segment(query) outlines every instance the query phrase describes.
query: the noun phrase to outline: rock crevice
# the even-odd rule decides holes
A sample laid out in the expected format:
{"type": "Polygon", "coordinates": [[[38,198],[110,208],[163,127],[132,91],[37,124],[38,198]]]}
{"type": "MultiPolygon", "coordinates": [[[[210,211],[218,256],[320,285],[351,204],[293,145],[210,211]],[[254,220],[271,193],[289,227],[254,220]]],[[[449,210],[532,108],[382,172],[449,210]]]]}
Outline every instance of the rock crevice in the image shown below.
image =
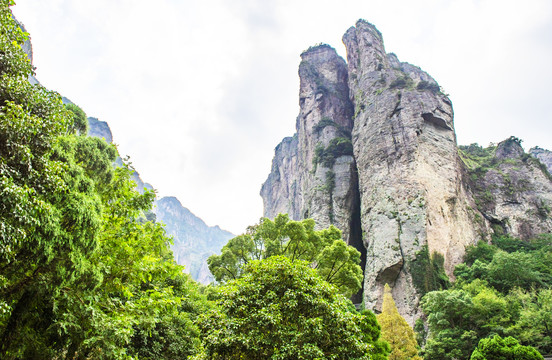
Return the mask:
{"type": "MultiPolygon", "coordinates": [[[[279,213],[288,213],[293,219],[314,218],[320,228],[334,225],[343,231],[345,241],[360,250],[363,255],[364,278],[363,301],[368,308],[379,311],[385,283],[390,284],[398,309],[411,325],[420,316],[419,301],[423,293],[414,285],[419,279],[412,279],[411,266],[418,256],[432,256],[435,252],[444,258],[444,271],[452,278],[454,266],[462,261],[466,246],[488,237],[497,223],[505,233],[525,238],[539,231],[551,231],[550,220],[543,220],[537,225],[528,224],[526,214],[546,215],[552,201],[551,175],[533,163],[521,178],[509,170],[515,161],[528,162],[522,148],[506,144],[496,150],[497,161],[504,165],[500,169],[488,170],[476,186],[472,183],[473,171],[459,154],[454,127],[452,103],[431,76],[417,67],[399,60],[395,54],[385,52],[382,34],[371,24],[361,19],[345,33],[343,39],[347,52],[347,63],[327,44],[310,48],[301,55],[299,100],[300,110],[296,124],[297,133],[277,146],[271,172],[261,191],[264,203],[264,216],[273,217],[279,213]],[[507,191],[512,183],[526,185],[528,190],[515,196],[507,191]],[[481,192],[490,192],[494,201],[484,205],[478,197],[481,192]]],[[[550,164],[552,156],[536,148],[535,153],[550,164]]]]}

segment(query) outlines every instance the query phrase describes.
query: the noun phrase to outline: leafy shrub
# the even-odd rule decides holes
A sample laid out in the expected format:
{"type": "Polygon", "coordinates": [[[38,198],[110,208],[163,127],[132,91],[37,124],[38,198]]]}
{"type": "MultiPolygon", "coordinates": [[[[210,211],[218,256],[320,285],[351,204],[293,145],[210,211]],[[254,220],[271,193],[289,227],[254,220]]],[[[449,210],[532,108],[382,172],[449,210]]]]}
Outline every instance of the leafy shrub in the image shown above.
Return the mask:
{"type": "Polygon", "coordinates": [[[401,76],[392,81],[389,87],[391,89],[401,89],[409,87],[413,85],[413,80],[406,74],[405,74],[401,76]]]}
{"type": "Polygon", "coordinates": [[[470,360],[498,360],[502,359],[523,360],[542,360],[543,356],[536,351],[533,347],[520,345],[518,341],[512,337],[501,338],[498,334],[493,337],[480,340],[479,344],[472,354],[470,360]]]}
{"type": "Polygon", "coordinates": [[[316,165],[321,164],[325,167],[329,168],[333,167],[336,159],[341,156],[349,155],[353,156],[353,148],[351,140],[347,138],[341,137],[336,137],[330,141],[330,143],[326,149],[320,143],[315,149],[315,155],[312,162],[316,165]]]}

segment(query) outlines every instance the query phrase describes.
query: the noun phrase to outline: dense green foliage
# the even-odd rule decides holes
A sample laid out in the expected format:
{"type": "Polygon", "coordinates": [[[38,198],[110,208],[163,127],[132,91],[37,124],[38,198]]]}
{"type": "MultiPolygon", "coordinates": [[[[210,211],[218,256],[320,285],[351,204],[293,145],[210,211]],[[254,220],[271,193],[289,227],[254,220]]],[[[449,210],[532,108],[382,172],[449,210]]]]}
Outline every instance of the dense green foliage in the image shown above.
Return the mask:
{"type": "Polygon", "coordinates": [[[520,345],[518,341],[512,337],[508,337],[504,339],[497,335],[493,337],[480,340],[479,344],[472,354],[470,359],[473,360],[542,360],[543,356],[540,354],[533,347],[520,345]]]}
{"type": "Polygon", "coordinates": [[[340,292],[350,295],[359,289],[362,278],[359,252],[341,241],[341,232],[334,227],[315,232],[313,220],[294,222],[282,214],[273,221],[266,219],[227,244],[221,256],[210,259],[210,266],[220,282],[236,278],[220,287],[199,287],[175,262],[169,248],[170,240],[151,212],[154,192],[136,192],[130,165],[120,158],[116,148],[103,140],[87,137],[87,117],[83,110],[74,105],[64,106],[58,94],[27,81],[34,70],[20,46],[27,38],[12,18],[8,0],[0,0],[0,216],[0,358],[5,359],[158,359],[215,358],[284,359],[385,359],[389,347],[379,339],[380,329],[374,314],[367,312],[360,314],[340,292]],[[206,298],[219,300],[218,305],[206,298]]]}
{"type": "Polygon", "coordinates": [[[21,47],[26,37],[14,21],[9,10],[10,1],[0,0],[0,217],[0,356],[4,359],[112,359],[138,357],[145,358],[183,358],[195,352],[199,344],[197,327],[192,321],[207,305],[196,285],[174,261],[168,246],[170,242],[160,224],[144,221],[144,215],[151,207],[154,196],[152,192],[137,193],[130,178],[131,170],[125,165],[116,169],[111,165],[117,155],[116,148],[102,140],[86,137],[86,114],[76,106],[63,106],[60,96],[38,85],[31,85],[27,80],[33,69],[21,47]]]}
{"type": "Polygon", "coordinates": [[[509,237],[494,237],[492,245],[482,242],[475,246],[468,247],[466,254],[466,262],[457,266],[454,273],[457,279],[453,287],[448,290],[430,292],[422,300],[422,307],[427,316],[430,335],[425,346],[425,356],[432,359],[467,359],[481,339],[495,335],[516,337],[523,344],[532,346],[542,353],[552,353],[552,235],[546,234],[527,242],[509,237]]]}
{"type": "Polygon", "coordinates": [[[371,352],[375,360],[384,358],[386,351],[385,345],[378,341],[378,329],[373,316],[359,314],[345,297],[337,293],[337,289],[323,280],[305,261],[295,261],[283,256],[274,256],[263,260],[250,260],[243,269],[243,277],[228,282],[220,288],[220,308],[212,310],[201,318],[200,325],[205,353],[203,358],[208,359],[368,359],[371,352]],[[376,342],[378,346],[370,346],[376,342]]]}
{"type": "Polygon", "coordinates": [[[315,230],[315,223],[311,218],[300,221],[291,221],[287,215],[280,214],[273,220],[264,217],[259,224],[249,227],[248,232],[232,239],[223,247],[221,255],[212,255],[208,260],[209,268],[217,281],[222,282],[241,277],[246,264],[253,260],[260,260],[279,255],[289,257],[291,261],[304,260],[311,264],[321,277],[326,281],[334,285],[344,294],[349,296],[355,293],[360,289],[363,276],[360,266],[360,253],[354,248],[345,244],[342,238],[341,231],[333,226],[319,231],[315,230]]]}
{"type": "Polygon", "coordinates": [[[73,126],[71,126],[74,131],[82,135],[86,135],[88,132],[88,127],[89,127],[87,118],[85,112],[79,107],[71,103],[66,105],[66,107],[72,114],[73,120],[72,122],[73,126]]]}
{"type": "Polygon", "coordinates": [[[416,255],[415,259],[410,264],[410,272],[412,276],[414,286],[420,295],[422,296],[431,291],[447,289],[450,285],[450,282],[444,270],[444,259],[441,254],[434,252],[430,257],[428,248],[426,244],[416,255]]]}

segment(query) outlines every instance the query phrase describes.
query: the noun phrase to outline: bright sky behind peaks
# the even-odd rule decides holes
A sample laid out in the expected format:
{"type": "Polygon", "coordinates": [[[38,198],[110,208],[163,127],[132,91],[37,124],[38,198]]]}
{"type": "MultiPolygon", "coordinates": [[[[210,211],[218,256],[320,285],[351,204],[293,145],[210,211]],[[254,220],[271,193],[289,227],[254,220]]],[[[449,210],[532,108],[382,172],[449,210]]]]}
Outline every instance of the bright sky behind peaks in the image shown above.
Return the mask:
{"type": "Polygon", "coordinates": [[[83,108],[87,114],[108,122],[121,154],[128,155],[144,181],[151,183],[161,196],[172,195],[210,225],[218,225],[239,235],[262,216],[262,202],[259,191],[270,170],[275,147],[283,137],[293,135],[298,110],[298,69],[300,53],[310,46],[321,42],[330,44],[345,58],[345,50],[340,38],[360,17],[371,22],[382,32],[387,52],[394,52],[400,59],[420,67],[434,77],[450,96],[454,106],[456,131],[459,144],[498,142],[512,135],[523,139],[526,150],[536,145],[552,150],[552,1],[546,0],[347,0],[335,1],[313,0],[210,0],[19,0],[12,10],[31,35],[37,76],[43,85],[64,95],[83,108]]]}

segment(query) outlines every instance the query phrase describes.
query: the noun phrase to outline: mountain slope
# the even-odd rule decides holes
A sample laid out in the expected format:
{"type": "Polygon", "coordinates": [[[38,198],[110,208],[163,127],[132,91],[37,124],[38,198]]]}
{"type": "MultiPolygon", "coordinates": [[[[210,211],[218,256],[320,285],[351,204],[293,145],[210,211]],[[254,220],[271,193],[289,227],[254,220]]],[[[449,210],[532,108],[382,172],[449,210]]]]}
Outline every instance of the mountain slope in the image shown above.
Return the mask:
{"type": "Polygon", "coordinates": [[[196,216],[181,204],[179,200],[175,197],[163,197],[155,202],[154,212],[157,216],[157,220],[163,222],[168,235],[172,236],[174,240],[174,244],[172,248],[177,263],[185,266],[187,270],[196,281],[206,284],[215,280],[209,271],[206,260],[209,256],[220,252],[220,250],[234,235],[227,231],[221,229],[217,226],[210,227],[206,225],[204,221],[196,216]]]}

